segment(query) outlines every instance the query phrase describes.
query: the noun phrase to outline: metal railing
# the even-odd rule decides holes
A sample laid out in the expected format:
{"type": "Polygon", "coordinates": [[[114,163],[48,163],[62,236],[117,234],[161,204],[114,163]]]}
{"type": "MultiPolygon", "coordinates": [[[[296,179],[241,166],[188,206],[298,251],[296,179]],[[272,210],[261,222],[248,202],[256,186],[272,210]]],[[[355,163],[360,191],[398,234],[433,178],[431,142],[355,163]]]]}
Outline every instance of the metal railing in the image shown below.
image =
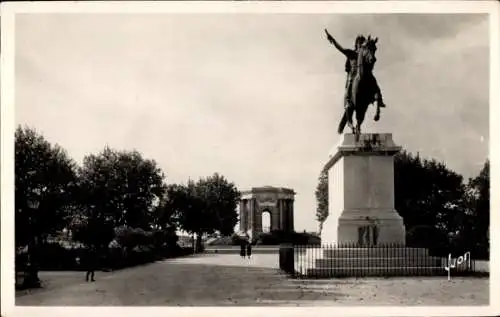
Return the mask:
{"type": "Polygon", "coordinates": [[[484,275],[488,273],[476,270],[476,262],[469,251],[460,254],[438,255],[431,255],[427,249],[406,247],[402,245],[392,244],[377,245],[368,247],[357,244],[302,245],[280,244],[279,257],[280,269],[292,276],[298,278],[356,277],[377,276],[448,276],[484,275]]]}

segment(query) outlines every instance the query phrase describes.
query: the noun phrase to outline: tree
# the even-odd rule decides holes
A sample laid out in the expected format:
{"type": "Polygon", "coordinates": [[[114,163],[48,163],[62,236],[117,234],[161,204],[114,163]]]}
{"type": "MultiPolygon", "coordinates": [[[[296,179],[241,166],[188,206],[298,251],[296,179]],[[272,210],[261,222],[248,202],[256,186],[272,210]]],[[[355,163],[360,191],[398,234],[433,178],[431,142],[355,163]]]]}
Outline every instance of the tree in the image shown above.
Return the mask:
{"type": "Polygon", "coordinates": [[[178,219],[176,218],[176,214],[174,209],[171,205],[168,199],[172,189],[173,189],[172,185],[165,187],[165,192],[160,200],[158,205],[154,209],[152,215],[152,219],[153,229],[158,230],[168,230],[172,228],[177,228],[178,224],[178,219]]]}
{"type": "Polygon", "coordinates": [[[480,257],[487,258],[489,254],[489,237],[490,215],[490,164],[488,159],[477,177],[472,178],[468,181],[464,207],[465,211],[464,215],[457,219],[457,228],[455,236],[457,248],[464,252],[469,251],[473,252],[480,257]]]}
{"type": "Polygon", "coordinates": [[[188,181],[187,185],[170,185],[167,190],[167,194],[169,207],[173,211],[181,229],[191,234],[196,234],[198,246],[201,246],[201,238],[203,234],[218,231],[224,235],[231,235],[234,231],[234,227],[238,220],[236,208],[240,195],[234,184],[229,182],[222,176],[217,173],[207,178],[200,178],[199,182],[188,181]]]}
{"type": "Polygon", "coordinates": [[[408,234],[413,233],[407,237],[409,246],[414,242],[413,236],[419,236],[418,240],[425,239],[427,240],[418,242],[419,246],[425,245],[430,248],[442,249],[448,245],[448,234],[456,230],[456,219],[463,211],[463,200],[465,189],[462,176],[448,169],[445,164],[432,160],[422,160],[417,153],[416,157],[404,151],[395,156],[395,205],[398,212],[403,218],[408,234]],[[432,234],[416,234],[416,227],[420,228],[417,232],[432,232],[432,234]],[[432,229],[419,230],[430,226],[432,229]]]}
{"type": "Polygon", "coordinates": [[[98,218],[112,221],[114,227],[124,225],[146,229],[150,229],[152,220],[152,213],[155,207],[155,203],[163,196],[165,190],[163,173],[154,160],[144,159],[138,151],[116,151],[107,147],[97,155],[89,155],[84,158],[83,166],[80,171],[83,202],[90,218],[98,218]]]}
{"type": "Polygon", "coordinates": [[[475,225],[474,227],[475,231],[474,238],[477,242],[476,247],[489,252],[489,238],[490,216],[490,164],[488,159],[484,164],[483,168],[478,176],[470,181],[469,186],[475,194],[474,206],[472,215],[474,220],[475,225]]]}
{"type": "Polygon", "coordinates": [[[76,169],[76,164],[60,146],[50,144],[43,135],[31,128],[18,126],[15,133],[15,241],[17,247],[28,246],[28,252],[30,260],[30,271],[24,282],[33,286],[39,285],[37,266],[37,249],[40,242],[46,239],[48,235],[64,227],[66,218],[72,204],[72,199],[77,182],[76,169]]]}
{"type": "Polygon", "coordinates": [[[187,185],[173,184],[167,186],[166,203],[166,208],[170,210],[169,213],[173,214],[180,228],[193,236],[196,233],[207,231],[211,226],[207,220],[206,214],[204,213],[203,204],[200,197],[197,195],[195,182],[189,180],[187,185]]]}
{"type": "Polygon", "coordinates": [[[153,244],[152,233],[139,228],[132,228],[125,226],[121,226],[116,228],[115,229],[115,233],[117,242],[123,247],[127,249],[127,250],[131,250],[138,246],[153,244]]]}
{"type": "Polygon", "coordinates": [[[80,242],[89,247],[93,247],[99,249],[106,249],[111,241],[115,238],[115,234],[112,222],[97,218],[90,218],[86,216],[82,218],[74,218],[72,224],[70,228],[72,233],[72,240],[80,242]]]}
{"type": "Polygon", "coordinates": [[[317,203],[316,214],[316,219],[319,223],[319,234],[321,234],[323,226],[324,221],[327,219],[328,215],[328,171],[324,170],[319,174],[318,183],[315,193],[317,203]]]}
{"type": "Polygon", "coordinates": [[[407,231],[406,238],[406,245],[416,248],[428,248],[432,245],[432,252],[439,254],[447,254],[450,250],[448,244],[446,244],[447,238],[447,233],[439,229],[435,225],[431,224],[429,225],[417,225],[413,226],[407,231]],[[434,242],[434,245],[430,243],[434,242]]]}
{"type": "MultiPolygon", "coordinates": [[[[239,192],[234,184],[228,181],[221,175],[214,173],[213,175],[205,179],[202,178],[197,182],[196,187],[197,192],[203,203],[203,208],[213,224],[213,229],[218,231],[223,235],[230,235],[234,232],[234,228],[238,221],[238,215],[236,209],[240,196],[239,192]]],[[[209,234],[213,232],[205,232],[209,234]]]]}

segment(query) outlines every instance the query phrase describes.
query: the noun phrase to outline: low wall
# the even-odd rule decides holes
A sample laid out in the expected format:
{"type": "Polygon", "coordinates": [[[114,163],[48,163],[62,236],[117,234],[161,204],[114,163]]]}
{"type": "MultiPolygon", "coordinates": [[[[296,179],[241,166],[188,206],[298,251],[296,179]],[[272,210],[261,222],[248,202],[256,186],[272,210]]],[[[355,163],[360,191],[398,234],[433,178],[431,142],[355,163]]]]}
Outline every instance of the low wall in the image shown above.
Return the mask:
{"type": "MultiPolygon", "coordinates": [[[[240,252],[240,246],[227,246],[223,245],[225,246],[206,246],[204,252],[206,253],[210,253],[231,254],[239,254],[240,252]]],[[[278,254],[279,252],[279,246],[253,246],[252,249],[252,254],[278,254]]]]}

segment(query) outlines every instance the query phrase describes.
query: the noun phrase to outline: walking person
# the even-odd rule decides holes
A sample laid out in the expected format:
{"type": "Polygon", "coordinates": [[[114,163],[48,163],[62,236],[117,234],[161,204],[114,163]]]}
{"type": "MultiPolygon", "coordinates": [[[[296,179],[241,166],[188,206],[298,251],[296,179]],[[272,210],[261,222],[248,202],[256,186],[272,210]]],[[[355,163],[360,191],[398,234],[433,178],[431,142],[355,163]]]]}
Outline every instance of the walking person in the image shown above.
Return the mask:
{"type": "Polygon", "coordinates": [[[251,241],[248,241],[247,244],[246,249],[246,253],[248,257],[249,260],[251,258],[252,250],[252,245],[251,241]]]}
{"type": "Polygon", "coordinates": [[[246,255],[246,240],[242,240],[241,242],[240,240],[240,255],[242,259],[244,259],[246,255]]]}
{"type": "Polygon", "coordinates": [[[88,282],[90,277],[90,281],[93,282],[95,281],[95,270],[97,269],[98,265],[98,256],[96,248],[92,245],[87,251],[85,254],[84,259],[84,264],[86,268],[86,281],[88,282]]]}

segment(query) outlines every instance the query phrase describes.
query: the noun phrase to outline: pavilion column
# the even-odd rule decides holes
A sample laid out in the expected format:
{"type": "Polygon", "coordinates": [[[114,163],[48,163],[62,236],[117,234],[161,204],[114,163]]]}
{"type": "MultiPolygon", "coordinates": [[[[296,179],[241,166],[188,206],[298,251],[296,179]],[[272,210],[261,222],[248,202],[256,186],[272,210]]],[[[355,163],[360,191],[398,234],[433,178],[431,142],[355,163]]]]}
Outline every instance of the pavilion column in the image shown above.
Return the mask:
{"type": "Polygon", "coordinates": [[[284,212],[286,220],[285,231],[289,231],[290,222],[289,215],[289,206],[288,199],[285,199],[284,202],[284,212]]]}
{"type": "Polygon", "coordinates": [[[276,229],[279,230],[281,228],[282,216],[279,201],[277,204],[277,224],[276,229]]]}
{"type": "Polygon", "coordinates": [[[286,229],[286,221],[285,206],[284,201],[283,199],[279,199],[279,205],[280,223],[280,230],[285,231],[286,229]]]}
{"type": "Polygon", "coordinates": [[[245,228],[244,218],[243,201],[244,200],[240,200],[239,203],[239,217],[240,231],[244,232],[245,228]]]}
{"type": "Polygon", "coordinates": [[[294,201],[293,200],[289,200],[289,209],[288,207],[289,215],[289,231],[292,232],[294,231],[294,207],[293,209],[294,203],[293,205],[294,201]]]}
{"type": "Polygon", "coordinates": [[[272,209],[271,216],[271,230],[275,230],[279,229],[280,221],[280,215],[278,206],[276,206],[272,209]]]}
{"type": "Polygon", "coordinates": [[[256,229],[256,220],[255,205],[254,198],[252,198],[248,200],[249,204],[249,212],[250,218],[251,218],[249,222],[250,224],[250,228],[249,228],[252,232],[252,236],[256,229]]]}
{"type": "Polygon", "coordinates": [[[253,206],[254,218],[254,227],[255,231],[260,232],[258,233],[262,232],[262,216],[260,212],[257,207],[258,207],[257,204],[256,199],[253,199],[252,202],[253,206]]]}
{"type": "Polygon", "coordinates": [[[245,206],[245,199],[241,199],[243,200],[240,200],[240,231],[245,232],[247,231],[247,218],[248,218],[245,206]]]}

